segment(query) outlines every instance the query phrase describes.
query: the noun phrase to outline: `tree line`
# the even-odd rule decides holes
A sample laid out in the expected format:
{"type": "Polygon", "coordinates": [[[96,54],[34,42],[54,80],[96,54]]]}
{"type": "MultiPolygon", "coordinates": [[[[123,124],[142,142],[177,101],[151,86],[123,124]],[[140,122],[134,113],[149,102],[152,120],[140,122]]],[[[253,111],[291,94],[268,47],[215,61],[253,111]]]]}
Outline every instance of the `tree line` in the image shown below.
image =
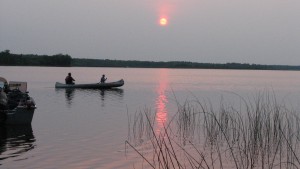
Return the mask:
{"type": "Polygon", "coordinates": [[[300,70],[300,66],[280,65],[261,65],[257,64],[239,63],[227,63],[223,64],[213,63],[199,63],[195,62],[175,61],[164,62],[144,61],[140,61],[132,60],[126,61],[120,60],[98,59],[83,59],[76,58],[72,59],[72,66],[77,67],[121,67],[144,68],[178,68],[201,69],[236,69],[269,70],[300,70]]]}
{"type": "Polygon", "coordinates": [[[46,66],[77,67],[121,67],[144,68],[178,68],[201,69],[241,69],[264,70],[300,70],[300,66],[280,65],[262,65],[258,64],[238,63],[226,63],[222,64],[218,63],[203,63],[180,61],[158,62],[151,61],[147,61],[127,60],[128,61],[121,60],[99,59],[93,59],[73,58],[68,55],[58,54],[51,56],[46,55],[42,55],[26,54],[27,55],[19,54],[13,54],[8,50],[0,52],[0,65],[3,66],[46,66]]]}
{"type": "Polygon", "coordinates": [[[42,55],[26,54],[27,55],[19,54],[11,54],[9,50],[5,50],[5,51],[0,52],[0,65],[3,66],[59,66],[66,67],[71,66],[72,59],[71,56],[62,54],[58,54],[50,56],[46,55],[42,55]]]}

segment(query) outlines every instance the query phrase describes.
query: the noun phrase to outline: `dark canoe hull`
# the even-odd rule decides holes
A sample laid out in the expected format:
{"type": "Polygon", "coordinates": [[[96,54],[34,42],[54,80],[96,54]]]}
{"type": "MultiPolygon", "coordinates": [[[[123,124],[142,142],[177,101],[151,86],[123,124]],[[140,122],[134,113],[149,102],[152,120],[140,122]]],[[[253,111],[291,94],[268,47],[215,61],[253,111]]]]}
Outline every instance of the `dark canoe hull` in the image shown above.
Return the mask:
{"type": "Polygon", "coordinates": [[[83,84],[65,84],[57,82],[56,81],[55,88],[75,88],[96,89],[106,89],[111,88],[120,87],[124,85],[124,80],[122,79],[120,80],[115,82],[103,83],[99,83],[83,84]]]}

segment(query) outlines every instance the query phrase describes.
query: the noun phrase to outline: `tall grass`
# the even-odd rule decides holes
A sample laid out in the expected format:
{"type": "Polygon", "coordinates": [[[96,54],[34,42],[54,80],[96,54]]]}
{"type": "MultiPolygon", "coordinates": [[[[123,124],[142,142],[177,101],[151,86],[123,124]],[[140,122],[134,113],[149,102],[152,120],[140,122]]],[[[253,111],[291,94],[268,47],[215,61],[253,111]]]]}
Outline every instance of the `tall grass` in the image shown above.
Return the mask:
{"type": "Polygon", "coordinates": [[[153,149],[153,154],[151,158],[144,156],[137,150],[132,142],[126,140],[126,143],[140,154],[147,162],[151,168],[242,168],[300,168],[300,124],[299,113],[288,108],[284,102],[278,102],[274,93],[264,92],[257,94],[255,97],[246,99],[237,95],[239,99],[238,107],[221,101],[220,105],[216,111],[209,101],[201,101],[198,99],[191,101],[186,101],[183,105],[177,104],[178,111],[160,133],[155,133],[155,117],[148,111],[142,111],[134,116],[131,131],[136,140],[147,137],[150,141],[153,149]]]}

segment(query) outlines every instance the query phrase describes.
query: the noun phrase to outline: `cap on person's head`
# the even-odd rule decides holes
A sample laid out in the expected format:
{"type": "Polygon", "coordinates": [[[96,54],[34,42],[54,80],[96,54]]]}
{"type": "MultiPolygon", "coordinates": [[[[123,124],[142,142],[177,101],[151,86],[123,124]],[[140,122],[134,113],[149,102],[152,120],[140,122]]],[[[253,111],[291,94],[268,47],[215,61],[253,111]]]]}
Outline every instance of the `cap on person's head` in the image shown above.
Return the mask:
{"type": "Polygon", "coordinates": [[[71,73],[68,73],[68,75],[71,75],[71,73]]]}

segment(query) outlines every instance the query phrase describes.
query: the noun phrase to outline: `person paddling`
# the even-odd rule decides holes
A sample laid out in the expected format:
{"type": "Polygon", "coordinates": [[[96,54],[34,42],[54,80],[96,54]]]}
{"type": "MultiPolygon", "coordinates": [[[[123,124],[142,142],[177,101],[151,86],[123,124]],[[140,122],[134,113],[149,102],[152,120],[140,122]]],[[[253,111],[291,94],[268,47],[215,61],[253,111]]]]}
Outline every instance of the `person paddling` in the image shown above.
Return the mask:
{"type": "Polygon", "coordinates": [[[100,81],[101,83],[105,83],[105,82],[107,79],[104,74],[103,74],[100,81]]]}

